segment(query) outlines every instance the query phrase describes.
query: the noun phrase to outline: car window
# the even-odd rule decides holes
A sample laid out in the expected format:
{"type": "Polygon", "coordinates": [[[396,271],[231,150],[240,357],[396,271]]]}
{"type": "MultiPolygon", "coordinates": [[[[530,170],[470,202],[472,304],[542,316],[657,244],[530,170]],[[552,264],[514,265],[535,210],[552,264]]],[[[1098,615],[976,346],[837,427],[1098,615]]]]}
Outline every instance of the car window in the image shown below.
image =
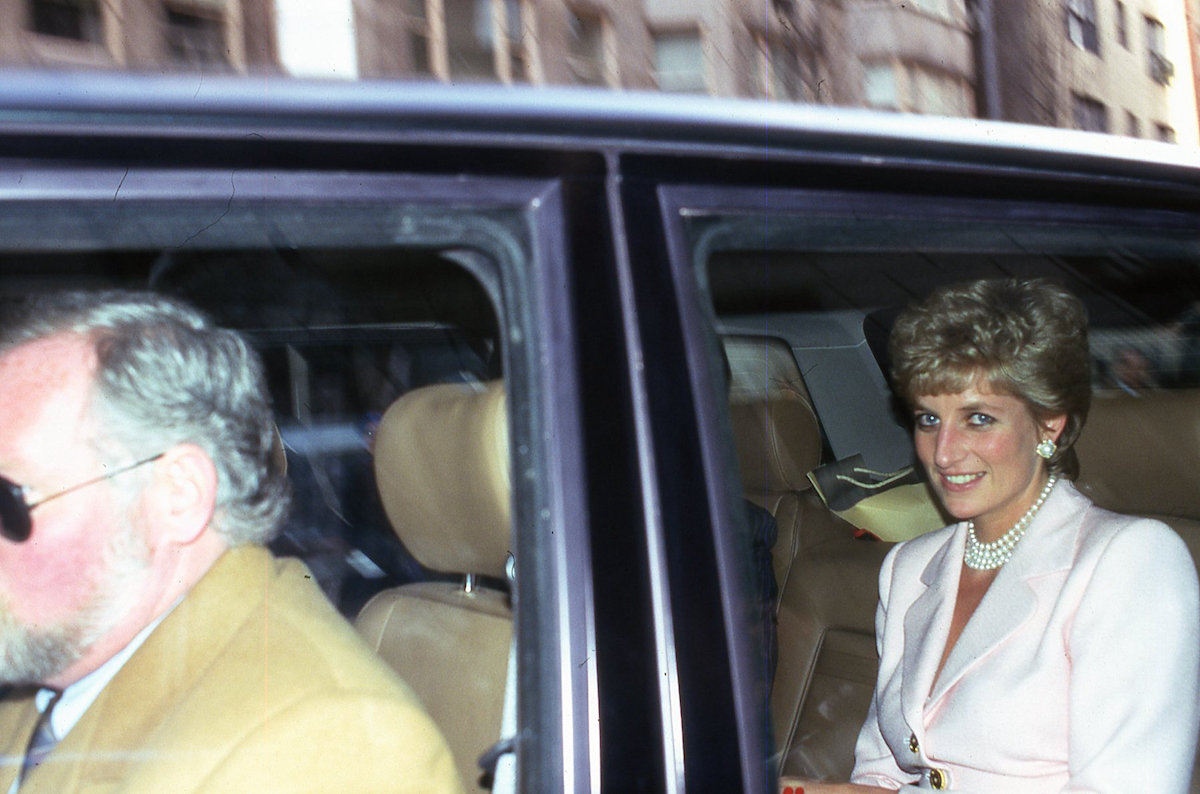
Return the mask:
{"type": "Polygon", "coordinates": [[[371,595],[383,588],[442,576],[421,566],[394,535],[381,505],[372,464],[372,436],[381,416],[396,399],[412,389],[437,383],[483,383],[505,377],[497,305],[479,277],[496,266],[485,250],[464,251],[419,230],[423,223],[462,230],[474,222],[469,214],[326,208],[277,207],[270,211],[164,203],[140,207],[14,206],[0,225],[0,307],[34,291],[66,289],[151,289],[184,298],[248,337],[263,356],[294,495],[291,513],[273,545],[275,553],[303,558],[325,593],[351,619],[371,595]]]}
{"type": "Polygon", "coordinates": [[[1017,223],[982,218],[968,222],[924,218],[872,220],[811,217],[771,217],[771,238],[763,241],[763,216],[696,220],[693,225],[716,313],[726,331],[752,332],[770,318],[770,326],[790,342],[836,458],[862,453],[871,467],[894,471],[912,460],[902,417],[889,408],[887,338],[893,319],[904,306],[927,295],[939,285],[978,278],[1046,277],[1064,284],[1082,299],[1088,311],[1095,388],[1098,392],[1193,388],[1199,384],[1200,241],[1168,219],[1153,228],[1096,223],[1017,223]]]}
{"type": "MultiPolygon", "coordinates": [[[[774,614],[742,609],[752,664],[768,682],[767,765],[786,775],[845,781],[853,768],[855,738],[867,714],[878,665],[874,631],[880,565],[893,542],[947,524],[916,470],[908,421],[889,385],[888,334],[899,311],[944,284],[981,278],[1044,277],[1061,282],[1082,299],[1090,319],[1089,342],[1094,368],[1092,418],[1080,441],[1081,489],[1100,505],[1121,512],[1160,517],[1178,531],[1197,557],[1195,473],[1164,464],[1158,448],[1192,439],[1197,413],[1200,240],[1192,220],[1180,214],[1142,209],[793,191],[681,190],[665,191],[674,240],[687,252],[700,307],[728,361],[729,394],[715,401],[714,426],[730,433],[733,448],[723,461],[730,474],[730,544],[756,576],[729,580],[750,605],[774,595],[774,614]],[[769,568],[760,559],[754,533],[764,512],[777,521],[769,568]],[[763,663],[758,624],[777,636],[776,658],[763,663]]],[[[721,361],[710,344],[710,372],[720,372],[721,361]]]]}

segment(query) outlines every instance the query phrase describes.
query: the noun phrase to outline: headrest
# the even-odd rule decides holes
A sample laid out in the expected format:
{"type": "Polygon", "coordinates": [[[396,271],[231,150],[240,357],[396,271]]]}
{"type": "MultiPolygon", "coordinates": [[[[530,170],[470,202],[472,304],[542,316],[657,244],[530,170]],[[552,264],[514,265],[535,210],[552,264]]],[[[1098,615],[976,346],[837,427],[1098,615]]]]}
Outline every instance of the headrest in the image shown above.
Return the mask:
{"type": "Polygon", "coordinates": [[[396,533],[414,557],[426,567],[443,572],[469,573],[503,577],[510,544],[510,485],[505,393],[501,381],[482,385],[448,384],[419,388],[405,394],[386,411],[376,434],[374,451],[376,478],[385,511],[396,533]]]}
{"type": "Polygon", "coordinates": [[[1200,489],[1195,489],[1195,473],[1200,470],[1200,390],[1143,392],[1140,396],[1099,394],[1094,397],[1088,420],[1076,445],[1080,461],[1079,488],[1100,506],[1119,512],[1140,515],[1200,519],[1200,489]]]}
{"type": "Polygon", "coordinates": [[[750,492],[804,490],[811,486],[805,475],[820,464],[822,447],[819,424],[794,356],[789,346],[781,340],[767,337],[731,336],[723,338],[730,367],[730,414],[744,489],[750,492]]]}

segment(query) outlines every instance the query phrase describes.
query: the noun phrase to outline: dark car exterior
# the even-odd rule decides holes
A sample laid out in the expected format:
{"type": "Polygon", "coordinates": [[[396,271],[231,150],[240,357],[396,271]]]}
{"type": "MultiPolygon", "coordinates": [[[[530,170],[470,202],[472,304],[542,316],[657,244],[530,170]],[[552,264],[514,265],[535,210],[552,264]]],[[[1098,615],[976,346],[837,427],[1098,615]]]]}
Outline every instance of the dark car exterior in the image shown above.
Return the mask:
{"type": "MultiPolygon", "coordinates": [[[[1163,258],[1184,269],[1200,238],[1200,156],[1182,148],[1059,131],[825,109],[603,93],[250,79],[170,79],[111,74],[21,74],[0,83],[0,300],[61,286],[150,286],[182,293],[254,338],[273,368],[280,421],[296,477],[311,478],[284,550],[341,568],[351,546],[372,561],[329,591],[348,614],[361,605],[377,567],[393,582],[429,574],[407,556],[381,551],[365,448],[375,404],[349,402],[380,371],[392,379],[388,394],[430,382],[503,378],[509,405],[517,677],[516,788],[522,791],[770,791],[779,772],[778,729],[766,715],[768,686],[751,621],[756,609],[717,337],[766,327],[792,342],[820,418],[826,455],[840,459],[857,452],[888,471],[911,460],[862,317],[975,270],[955,270],[954,251],[996,250],[995,260],[1044,244],[1046,262],[1084,255],[1163,258]],[[773,263],[775,252],[824,251],[814,285],[797,262],[773,263]],[[924,249],[926,239],[945,256],[920,273],[920,256],[889,270],[879,259],[924,249]],[[804,323],[854,312],[853,335],[804,323]],[[332,553],[322,533],[326,520],[347,528],[332,553]],[[349,353],[372,364],[347,370],[349,353]]],[[[1112,295],[1120,279],[1097,276],[1096,294],[1112,295]]]]}

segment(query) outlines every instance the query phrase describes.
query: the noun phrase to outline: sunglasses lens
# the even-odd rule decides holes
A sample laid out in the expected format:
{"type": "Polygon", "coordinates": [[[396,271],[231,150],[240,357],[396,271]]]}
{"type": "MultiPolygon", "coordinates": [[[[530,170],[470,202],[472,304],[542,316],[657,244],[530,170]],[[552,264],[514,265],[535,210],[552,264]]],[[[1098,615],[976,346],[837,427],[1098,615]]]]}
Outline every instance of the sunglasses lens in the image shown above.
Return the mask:
{"type": "Polygon", "coordinates": [[[31,527],[31,519],[21,487],[0,477],[0,535],[14,542],[23,542],[29,538],[31,527]]]}

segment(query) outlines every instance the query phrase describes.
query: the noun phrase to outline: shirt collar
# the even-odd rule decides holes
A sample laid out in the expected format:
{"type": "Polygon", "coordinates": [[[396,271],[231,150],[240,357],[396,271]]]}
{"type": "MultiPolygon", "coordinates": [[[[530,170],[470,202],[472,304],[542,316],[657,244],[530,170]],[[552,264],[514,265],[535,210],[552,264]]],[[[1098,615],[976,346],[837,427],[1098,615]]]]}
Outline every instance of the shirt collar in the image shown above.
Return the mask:
{"type": "MultiPolygon", "coordinates": [[[[178,604],[181,599],[177,599],[170,607],[144,628],[124,647],[95,670],[64,689],[55,706],[50,718],[50,727],[56,741],[61,741],[80,719],[106,686],[155,629],[178,604]]],[[[35,694],[35,704],[40,714],[44,712],[56,693],[54,689],[42,688],[35,694]]]]}

